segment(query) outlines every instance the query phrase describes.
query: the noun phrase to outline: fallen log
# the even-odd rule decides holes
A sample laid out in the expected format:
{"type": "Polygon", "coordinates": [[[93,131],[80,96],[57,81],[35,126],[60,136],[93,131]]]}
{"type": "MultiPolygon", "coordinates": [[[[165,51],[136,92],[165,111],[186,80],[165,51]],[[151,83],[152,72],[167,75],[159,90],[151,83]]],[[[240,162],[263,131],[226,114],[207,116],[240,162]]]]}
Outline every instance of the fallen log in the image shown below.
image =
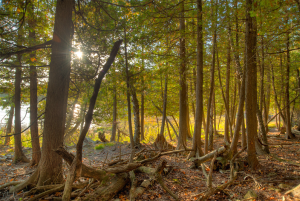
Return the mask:
{"type": "Polygon", "coordinates": [[[19,184],[25,181],[13,181],[8,183],[7,183],[0,186],[0,190],[4,189],[5,188],[10,186],[14,186],[19,184]]]}
{"type": "MultiPolygon", "coordinates": [[[[137,168],[141,166],[143,164],[139,163],[129,163],[127,164],[114,167],[108,167],[104,169],[100,170],[96,170],[90,167],[83,164],[82,163],[82,167],[81,176],[83,177],[94,178],[98,180],[102,180],[106,174],[107,173],[112,173],[116,174],[119,173],[128,172],[137,168]]],[[[67,151],[62,147],[61,147],[54,151],[57,153],[70,165],[71,165],[75,156],[67,151]]]]}
{"type": "Polygon", "coordinates": [[[89,194],[85,197],[82,199],[85,201],[90,201],[97,200],[106,201],[112,199],[116,193],[123,189],[123,188],[129,180],[128,174],[126,173],[122,173],[113,177],[113,178],[108,185],[102,183],[94,192],[89,194]]]}
{"type": "Polygon", "coordinates": [[[150,178],[157,181],[161,186],[164,190],[165,190],[176,200],[178,200],[179,199],[177,195],[176,195],[169,189],[167,187],[164,183],[164,182],[162,178],[161,174],[163,170],[166,166],[167,161],[163,160],[158,167],[154,169],[155,168],[145,167],[147,166],[142,166],[137,169],[138,171],[143,172],[150,175],[150,178]]]}
{"type": "Polygon", "coordinates": [[[213,158],[216,153],[218,153],[218,155],[220,155],[224,153],[228,150],[229,146],[228,145],[224,145],[223,147],[218,148],[218,149],[211,152],[201,157],[195,158],[191,158],[192,161],[197,159],[198,160],[200,164],[205,162],[213,158]]]}

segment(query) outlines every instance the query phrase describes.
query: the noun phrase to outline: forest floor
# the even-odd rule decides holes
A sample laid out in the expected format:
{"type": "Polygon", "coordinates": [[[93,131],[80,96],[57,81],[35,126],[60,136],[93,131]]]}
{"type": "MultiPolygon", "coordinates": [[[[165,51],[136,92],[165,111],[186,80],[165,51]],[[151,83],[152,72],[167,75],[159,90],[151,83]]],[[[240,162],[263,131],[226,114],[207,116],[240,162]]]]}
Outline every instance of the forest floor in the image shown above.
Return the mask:
{"type": "MultiPolygon", "coordinates": [[[[299,139],[293,140],[285,140],[283,134],[279,134],[279,132],[273,129],[268,134],[268,144],[293,144],[291,145],[278,145],[270,146],[271,155],[258,156],[260,165],[257,171],[249,171],[247,167],[238,172],[238,176],[233,185],[221,192],[213,196],[208,200],[250,200],[243,198],[249,190],[255,191],[257,195],[256,200],[296,200],[285,193],[286,191],[291,189],[300,183],[300,163],[298,162],[300,153],[299,144],[299,139]]],[[[206,190],[206,179],[201,169],[190,169],[192,162],[186,159],[187,155],[183,154],[179,155],[174,155],[164,156],[157,160],[146,165],[153,167],[157,167],[161,160],[165,159],[168,165],[174,168],[168,176],[163,176],[164,181],[168,188],[176,194],[180,200],[197,200],[200,194],[206,190]]],[[[123,159],[129,156],[130,152],[129,143],[110,145],[101,150],[94,150],[95,144],[85,144],[83,151],[83,162],[87,165],[97,168],[103,167],[111,161],[120,156],[120,146],[123,159]]],[[[13,154],[11,146],[5,148],[1,148],[0,153],[0,185],[12,181],[24,180],[32,174],[35,168],[28,167],[28,164],[18,164],[16,165],[11,163],[13,154]]],[[[174,200],[159,184],[155,183],[140,196],[135,200],[155,200],[159,201],[174,200]]],[[[213,186],[217,186],[227,182],[229,179],[229,170],[213,171],[212,180],[213,186]]],[[[113,201],[120,201],[129,200],[129,183],[125,188],[114,197],[113,201]]],[[[5,189],[0,192],[0,199],[5,200],[13,200],[19,198],[8,194],[8,190],[5,189]]],[[[216,140],[214,146],[215,149],[223,145],[223,139],[220,135],[216,140]]],[[[137,180],[142,181],[147,178],[145,174],[136,174],[137,180]]],[[[25,149],[26,155],[31,156],[31,149],[25,149]]],[[[68,151],[75,153],[75,147],[68,147],[68,151]]],[[[155,149],[150,144],[144,144],[149,149],[155,149]]],[[[241,153],[241,158],[245,157],[246,153],[241,153]]],[[[189,141],[189,146],[191,146],[192,141],[189,141]]],[[[207,162],[207,167],[211,163],[207,162]]]]}

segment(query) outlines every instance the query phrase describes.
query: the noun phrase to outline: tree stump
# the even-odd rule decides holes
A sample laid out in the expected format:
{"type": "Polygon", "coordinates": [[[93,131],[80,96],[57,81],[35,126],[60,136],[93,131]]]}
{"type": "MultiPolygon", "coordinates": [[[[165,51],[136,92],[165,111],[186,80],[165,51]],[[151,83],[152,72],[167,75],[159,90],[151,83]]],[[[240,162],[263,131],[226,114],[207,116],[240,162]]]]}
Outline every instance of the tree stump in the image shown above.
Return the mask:
{"type": "Polygon", "coordinates": [[[280,134],[285,134],[286,130],[286,127],[281,127],[280,130],[280,134]]]}
{"type": "Polygon", "coordinates": [[[98,134],[98,138],[99,138],[101,142],[109,142],[105,137],[105,132],[101,133],[100,131],[98,134]]]}

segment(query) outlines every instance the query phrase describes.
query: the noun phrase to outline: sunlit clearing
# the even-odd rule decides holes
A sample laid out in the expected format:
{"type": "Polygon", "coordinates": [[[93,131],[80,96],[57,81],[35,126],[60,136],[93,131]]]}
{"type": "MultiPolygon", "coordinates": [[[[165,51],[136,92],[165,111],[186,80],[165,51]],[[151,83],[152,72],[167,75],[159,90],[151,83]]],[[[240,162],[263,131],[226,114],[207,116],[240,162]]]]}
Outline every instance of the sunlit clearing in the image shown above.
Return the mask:
{"type": "Polygon", "coordinates": [[[77,57],[77,58],[81,59],[82,58],[82,54],[83,54],[80,50],[76,52],[75,53],[77,57]]]}

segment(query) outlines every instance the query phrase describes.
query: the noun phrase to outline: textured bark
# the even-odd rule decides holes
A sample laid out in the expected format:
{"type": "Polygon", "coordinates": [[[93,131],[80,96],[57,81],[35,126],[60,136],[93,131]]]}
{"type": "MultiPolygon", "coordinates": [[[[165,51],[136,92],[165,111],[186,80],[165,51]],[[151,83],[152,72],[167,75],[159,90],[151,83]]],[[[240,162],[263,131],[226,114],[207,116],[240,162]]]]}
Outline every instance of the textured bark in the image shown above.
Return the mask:
{"type": "MultiPolygon", "coordinates": [[[[291,122],[290,113],[289,94],[289,90],[290,66],[290,57],[289,42],[290,44],[289,36],[289,32],[286,33],[287,37],[286,45],[287,53],[287,57],[286,72],[286,76],[285,83],[286,81],[285,90],[286,100],[285,100],[287,104],[286,113],[286,132],[285,137],[286,139],[290,139],[294,138],[294,136],[291,131],[291,122]]],[[[288,23],[288,20],[287,21],[288,23]]]]}
{"type": "Polygon", "coordinates": [[[167,101],[167,87],[168,77],[166,73],[165,80],[165,84],[163,100],[163,104],[162,121],[161,128],[160,132],[157,137],[154,143],[154,144],[157,149],[161,149],[168,148],[168,144],[164,136],[164,132],[166,119],[167,101]]]}
{"type": "Polygon", "coordinates": [[[72,22],[72,16],[73,0],[58,0],[56,7],[55,21],[53,37],[51,61],[50,66],[49,79],[47,93],[46,110],[45,117],[42,149],[42,153],[38,168],[39,172],[38,186],[54,183],[59,183],[63,181],[62,172],[62,158],[53,151],[63,145],[66,117],[68,93],[70,76],[70,62],[71,58],[70,51],[72,37],[73,33],[72,22]]]}
{"type": "MultiPolygon", "coordinates": [[[[197,59],[196,90],[196,104],[195,119],[194,130],[192,151],[190,153],[188,157],[188,158],[195,157],[197,158],[203,155],[203,152],[201,148],[201,130],[203,114],[203,51],[204,47],[203,36],[203,28],[202,7],[202,0],[197,0],[197,9],[198,7],[197,14],[197,59]]],[[[194,165],[197,169],[200,164],[199,160],[194,160],[194,165]]]]}
{"type": "Polygon", "coordinates": [[[257,89],[256,85],[257,81],[257,77],[256,54],[256,36],[257,32],[256,25],[256,18],[249,15],[253,7],[253,0],[246,0],[246,37],[245,35],[246,43],[246,108],[246,114],[247,136],[247,146],[248,162],[251,169],[256,169],[259,163],[257,159],[255,147],[255,143],[257,134],[257,121],[256,117],[257,95],[257,89]]]}
{"type": "Polygon", "coordinates": [[[207,114],[206,127],[205,138],[204,149],[204,153],[207,154],[208,152],[208,135],[211,121],[210,120],[210,112],[212,104],[213,93],[214,87],[214,78],[215,64],[215,60],[216,42],[216,36],[217,38],[216,31],[216,26],[214,31],[213,38],[213,46],[212,55],[213,55],[211,68],[210,73],[210,87],[209,98],[207,104],[207,114]]]}
{"type": "MultiPolygon", "coordinates": [[[[236,68],[237,80],[239,80],[240,84],[239,99],[239,103],[238,107],[237,116],[234,132],[232,142],[230,147],[230,151],[232,156],[237,152],[237,145],[239,137],[239,133],[242,124],[242,132],[244,132],[242,138],[242,143],[246,142],[245,134],[244,113],[245,92],[246,71],[246,69],[243,70],[241,66],[239,56],[239,51],[238,53],[239,46],[238,23],[238,17],[236,14],[236,30],[237,28],[236,37],[236,47],[234,44],[232,36],[231,38],[231,33],[230,24],[228,30],[229,34],[229,38],[231,46],[231,48],[234,54],[234,59],[236,68]]],[[[237,9],[237,2],[236,0],[235,5],[236,11],[237,9]]]]}
{"type": "Polygon", "coordinates": [[[258,104],[257,106],[256,113],[259,125],[261,136],[262,140],[265,145],[262,146],[263,150],[267,153],[269,154],[270,153],[269,148],[267,144],[268,144],[267,140],[267,136],[264,123],[263,120],[261,111],[259,109],[258,104]]]}
{"type": "Polygon", "coordinates": [[[187,95],[186,76],[187,71],[186,68],[186,60],[185,39],[185,29],[184,8],[184,2],[180,2],[180,10],[181,8],[180,15],[180,25],[179,29],[181,34],[180,39],[180,71],[179,69],[180,77],[180,90],[179,117],[179,135],[178,140],[177,149],[181,149],[182,147],[186,145],[186,141],[188,133],[187,134],[188,129],[187,120],[187,108],[186,103],[187,105],[186,99],[187,95]]]}
{"type": "Polygon", "coordinates": [[[245,120],[244,116],[242,119],[242,134],[241,138],[242,142],[242,147],[246,147],[247,146],[246,135],[245,120]]]}
{"type": "Polygon", "coordinates": [[[213,92],[213,97],[211,105],[210,114],[210,119],[211,123],[210,121],[209,133],[208,146],[208,150],[213,150],[213,143],[215,126],[214,124],[215,120],[214,116],[215,114],[214,110],[215,104],[214,105],[215,101],[215,89],[213,92]]]}
{"type": "MultiPolygon", "coordinates": [[[[36,165],[38,164],[41,156],[41,151],[39,142],[38,123],[37,119],[38,115],[37,103],[37,69],[36,69],[34,61],[36,60],[36,56],[35,52],[31,52],[30,57],[32,62],[30,64],[30,126],[31,124],[30,130],[31,134],[32,152],[32,159],[30,163],[31,166],[36,165]]],[[[30,46],[36,45],[35,44],[36,37],[35,34],[35,26],[36,22],[34,12],[34,5],[31,1],[30,3],[27,8],[28,8],[29,17],[28,24],[30,29],[29,32],[29,36],[30,46]]]]}
{"type": "Polygon", "coordinates": [[[107,201],[112,199],[116,194],[118,192],[123,189],[126,184],[129,180],[128,174],[126,173],[121,173],[123,174],[116,175],[109,183],[101,185],[91,193],[90,193],[85,197],[81,200],[88,201],[92,201],[96,200],[107,201]]]}
{"type": "MultiPolygon", "coordinates": [[[[145,138],[145,134],[144,130],[145,131],[144,127],[145,123],[144,122],[145,118],[144,111],[145,98],[144,95],[145,97],[144,92],[144,79],[142,76],[142,85],[143,89],[141,93],[141,140],[144,140],[145,138]]],[[[144,59],[143,61],[143,68],[144,66],[144,59]]]]}
{"type": "Polygon", "coordinates": [[[117,122],[117,92],[116,83],[114,83],[113,101],[113,115],[112,130],[111,138],[110,140],[111,142],[117,140],[114,138],[116,138],[117,122]]]}
{"type": "MultiPolygon", "coordinates": [[[[10,111],[9,113],[9,117],[7,123],[6,131],[6,135],[7,135],[11,134],[12,130],[11,132],[12,128],[12,122],[14,114],[14,105],[11,105],[10,111]]],[[[4,145],[8,146],[10,143],[10,136],[6,136],[5,139],[4,145]]]]}
{"type": "Polygon", "coordinates": [[[225,115],[225,127],[224,140],[225,142],[229,142],[229,123],[228,118],[230,117],[229,106],[229,98],[230,80],[230,64],[231,60],[230,53],[230,43],[227,50],[227,57],[226,74],[226,90],[225,94],[226,102],[225,106],[227,111],[228,111],[228,115],[225,115]]]}
{"type": "Polygon", "coordinates": [[[131,110],[130,93],[130,79],[128,63],[127,52],[127,40],[126,31],[126,27],[124,28],[124,32],[125,38],[124,36],[125,56],[125,65],[126,77],[127,95],[127,102],[128,120],[129,133],[130,139],[131,149],[133,149],[135,145],[134,144],[133,133],[132,129],[131,114],[131,110]]]}
{"type": "Polygon", "coordinates": [[[131,93],[133,106],[134,120],[134,127],[135,125],[134,132],[134,142],[135,146],[140,146],[140,134],[141,136],[140,130],[140,126],[139,109],[139,104],[136,93],[136,90],[134,86],[131,86],[131,93]]]}
{"type": "MultiPolygon", "coordinates": [[[[15,130],[14,141],[15,139],[14,146],[14,154],[13,163],[24,162],[29,162],[29,161],[25,155],[22,150],[21,128],[21,75],[22,71],[21,68],[16,68],[15,77],[15,130]]],[[[18,59],[20,66],[21,64],[21,55],[18,55],[18,59]]],[[[20,29],[19,31],[19,38],[20,36],[20,29]]]]}

